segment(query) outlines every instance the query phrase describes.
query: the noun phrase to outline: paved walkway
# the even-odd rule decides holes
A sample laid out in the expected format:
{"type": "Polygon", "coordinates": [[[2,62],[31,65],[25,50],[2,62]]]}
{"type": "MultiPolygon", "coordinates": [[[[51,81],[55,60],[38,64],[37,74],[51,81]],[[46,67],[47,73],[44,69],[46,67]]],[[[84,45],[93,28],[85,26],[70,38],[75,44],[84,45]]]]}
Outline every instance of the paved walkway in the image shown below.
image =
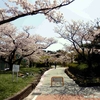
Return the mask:
{"type": "MultiPolygon", "coordinates": [[[[99,98],[98,100],[100,100],[100,92],[99,94],[100,90],[100,89],[99,85],[98,87],[89,87],[83,88],[85,87],[80,87],[71,79],[64,73],[65,68],[59,68],[55,69],[53,68],[45,72],[43,76],[42,76],[40,81],[39,83],[36,87],[24,100],[39,100],[38,98],[39,94],[41,96],[45,95],[44,96],[54,95],[58,96],[56,95],[81,95],[85,97],[83,98],[87,98],[93,96],[91,97],[99,98]],[[64,86],[61,85],[63,84],[53,84],[53,86],[51,86],[51,77],[53,77],[54,76],[60,76],[64,78],[64,86]]],[[[55,99],[57,100],[61,100],[62,99],[55,99]]],[[[62,100],[67,100],[68,99],[64,99],[62,100]]],[[[46,100],[48,99],[43,99],[46,100]]],[[[42,98],[41,100],[43,100],[42,98]]],[[[52,98],[51,100],[53,100],[52,98]]]]}

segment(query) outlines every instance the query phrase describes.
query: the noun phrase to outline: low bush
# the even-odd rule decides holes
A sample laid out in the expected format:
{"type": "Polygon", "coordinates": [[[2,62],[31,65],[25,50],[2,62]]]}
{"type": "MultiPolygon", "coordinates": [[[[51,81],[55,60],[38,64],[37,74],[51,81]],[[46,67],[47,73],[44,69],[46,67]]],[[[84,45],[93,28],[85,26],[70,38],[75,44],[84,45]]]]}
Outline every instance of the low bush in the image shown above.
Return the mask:
{"type": "Polygon", "coordinates": [[[86,76],[88,74],[87,71],[87,64],[85,64],[81,63],[81,64],[76,63],[72,63],[68,65],[69,69],[69,71],[75,75],[79,75],[86,76]]]}
{"type": "Polygon", "coordinates": [[[83,64],[82,62],[79,66],[77,63],[73,63],[69,64],[68,68],[69,66],[69,68],[65,70],[65,73],[71,78],[80,86],[96,86],[100,85],[100,78],[99,77],[94,75],[94,72],[92,72],[92,77],[89,76],[89,71],[86,69],[88,68],[87,64],[83,64]]]}

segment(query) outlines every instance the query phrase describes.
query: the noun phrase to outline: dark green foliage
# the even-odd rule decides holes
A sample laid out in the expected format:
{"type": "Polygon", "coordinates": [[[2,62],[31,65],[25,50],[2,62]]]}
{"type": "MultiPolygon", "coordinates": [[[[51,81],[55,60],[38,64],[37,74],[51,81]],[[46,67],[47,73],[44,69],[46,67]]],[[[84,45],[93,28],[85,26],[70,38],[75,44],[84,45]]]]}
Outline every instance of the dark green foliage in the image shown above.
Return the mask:
{"type": "Polygon", "coordinates": [[[75,75],[77,75],[86,76],[88,72],[86,72],[87,68],[87,64],[80,63],[82,64],[75,63],[71,63],[67,66],[69,66],[69,71],[73,73],[75,75]]]}
{"type": "Polygon", "coordinates": [[[36,63],[36,67],[38,68],[45,67],[50,67],[45,64],[47,63],[36,63]]]}
{"type": "Polygon", "coordinates": [[[93,52],[94,53],[92,53],[88,55],[85,54],[84,57],[79,56],[81,55],[76,55],[75,57],[75,61],[79,62],[78,63],[78,64],[82,63],[86,63],[88,66],[89,67],[91,67],[91,69],[95,68],[100,66],[100,54],[99,53],[97,54],[93,52]],[[90,63],[91,66],[89,66],[89,63],[90,63]]]}
{"type": "Polygon", "coordinates": [[[100,64],[100,54],[98,54],[92,53],[91,56],[93,63],[95,63],[100,64]]]}
{"type": "Polygon", "coordinates": [[[76,60],[79,64],[82,63],[86,63],[86,58],[87,60],[88,55],[85,54],[81,56],[82,55],[78,54],[75,56],[75,62],[76,60]]]}
{"type": "Polygon", "coordinates": [[[94,37],[94,39],[91,44],[93,44],[93,45],[96,49],[100,49],[100,33],[98,34],[94,37]]]}
{"type": "Polygon", "coordinates": [[[70,62],[69,67],[68,71],[72,74],[70,74],[67,72],[68,75],[75,80],[76,83],[81,86],[95,86],[100,85],[100,77],[99,79],[100,75],[100,67],[95,67],[91,70],[93,71],[91,73],[89,69],[88,71],[88,65],[83,63],[80,64],[76,63],[71,63],[70,62]],[[72,77],[73,76],[75,77],[72,77]]]}

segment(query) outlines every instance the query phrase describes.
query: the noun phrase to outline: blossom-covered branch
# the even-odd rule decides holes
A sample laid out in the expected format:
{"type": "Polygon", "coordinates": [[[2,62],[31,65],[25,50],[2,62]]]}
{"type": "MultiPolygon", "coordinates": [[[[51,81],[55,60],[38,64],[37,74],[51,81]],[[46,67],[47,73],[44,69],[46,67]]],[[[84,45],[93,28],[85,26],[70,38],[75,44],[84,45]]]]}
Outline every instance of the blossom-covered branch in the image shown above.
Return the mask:
{"type": "Polygon", "coordinates": [[[31,3],[26,0],[8,0],[8,2],[4,2],[6,6],[6,8],[1,8],[0,11],[0,25],[5,23],[13,21],[19,18],[31,15],[35,15],[40,13],[45,15],[49,21],[53,21],[57,23],[60,22],[63,17],[63,15],[61,13],[57,12],[57,8],[58,9],[64,6],[68,5],[74,1],[76,0],[35,0],[33,5],[32,3],[31,3]],[[13,4],[15,6],[10,6],[13,4]]]}

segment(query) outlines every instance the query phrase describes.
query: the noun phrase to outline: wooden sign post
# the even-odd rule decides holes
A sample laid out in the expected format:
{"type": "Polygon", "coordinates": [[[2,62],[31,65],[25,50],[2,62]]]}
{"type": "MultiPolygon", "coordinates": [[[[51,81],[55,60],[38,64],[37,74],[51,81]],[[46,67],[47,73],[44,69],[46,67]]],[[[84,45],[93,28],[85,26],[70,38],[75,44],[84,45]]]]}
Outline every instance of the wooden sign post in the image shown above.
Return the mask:
{"type": "Polygon", "coordinates": [[[58,83],[58,82],[62,84],[63,87],[64,85],[64,81],[63,77],[59,76],[53,76],[51,79],[51,86],[53,86],[53,83],[58,83]]]}

